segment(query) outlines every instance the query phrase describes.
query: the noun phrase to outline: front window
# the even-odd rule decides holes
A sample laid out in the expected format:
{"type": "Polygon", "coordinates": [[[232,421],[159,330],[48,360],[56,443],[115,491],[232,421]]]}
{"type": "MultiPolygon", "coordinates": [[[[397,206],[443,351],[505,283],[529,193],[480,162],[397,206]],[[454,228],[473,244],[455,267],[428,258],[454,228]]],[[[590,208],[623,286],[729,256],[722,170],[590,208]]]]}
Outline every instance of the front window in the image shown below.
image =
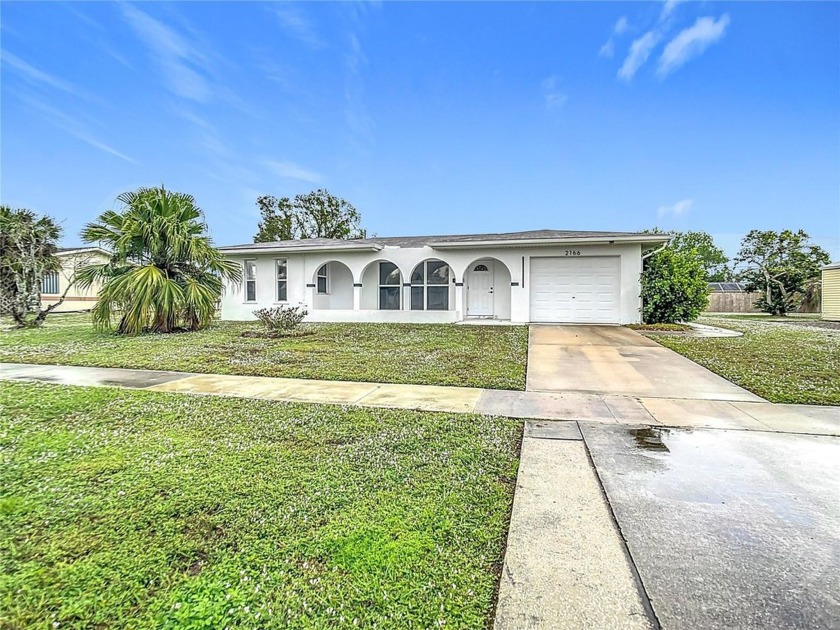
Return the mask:
{"type": "Polygon", "coordinates": [[[276,259],[276,273],[277,295],[277,302],[283,302],[287,301],[287,259],[276,259]]]}
{"type": "Polygon", "coordinates": [[[256,302],[256,260],[244,260],[245,292],[245,298],[246,302],[256,302]]]}
{"type": "Polygon", "coordinates": [[[323,265],[318,269],[316,278],[317,292],[319,294],[328,294],[328,263],[323,265]]]}
{"type": "Polygon", "coordinates": [[[448,265],[442,261],[436,260],[430,260],[419,264],[412,273],[411,280],[411,310],[449,310],[449,293],[450,269],[448,265]]]}
{"type": "Polygon", "coordinates": [[[400,310],[401,276],[399,269],[393,263],[387,262],[381,262],[379,265],[379,310],[400,310]]]}
{"type": "Polygon", "coordinates": [[[41,283],[41,293],[46,294],[59,294],[59,275],[57,271],[51,271],[44,274],[41,283]]]}

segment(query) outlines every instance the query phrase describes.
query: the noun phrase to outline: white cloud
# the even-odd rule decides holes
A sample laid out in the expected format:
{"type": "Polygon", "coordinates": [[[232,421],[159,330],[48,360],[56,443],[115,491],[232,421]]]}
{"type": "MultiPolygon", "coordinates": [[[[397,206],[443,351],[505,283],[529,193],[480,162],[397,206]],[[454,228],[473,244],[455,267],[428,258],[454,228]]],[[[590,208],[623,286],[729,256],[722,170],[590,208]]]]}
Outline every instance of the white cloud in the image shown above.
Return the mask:
{"type": "Polygon", "coordinates": [[[568,99],[567,95],[559,89],[559,78],[556,76],[550,76],[541,82],[541,89],[545,102],[547,108],[552,109],[562,106],[568,99]]]}
{"type": "Polygon", "coordinates": [[[208,102],[211,92],[206,79],[200,70],[206,69],[207,58],[199,49],[170,27],[128,4],[123,4],[123,13],[126,20],[138,36],[149,49],[162,70],[169,88],[172,92],[182,97],[200,102],[208,102]]]}
{"type": "Polygon", "coordinates": [[[679,2],[683,1],[685,0],[665,0],[660,16],[660,21],[663,21],[670,17],[679,2]]]}
{"type": "Polygon", "coordinates": [[[312,183],[318,183],[322,181],[322,176],[316,172],[308,170],[293,162],[285,161],[280,162],[276,161],[270,161],[266,163],[268,168],[276,175],[283,178],[295,179],[312,183]]]}
{"type": "Polygon", "coordinates": [[[31,84],[43,86],[44,85],[57,89],[76,96],[85,96],[85,94],[81,89],[70,83],[43,71],[35,67],[7,51],[4,50],[0,52],[0,57],[4,63],[17,70],[21,77],[31,84]]]}
{"type": "Polygon", "coordinates": [[[661,79],[684,64],[689,60],[700,55],[711,45],[723,37],[730,21],[728,14],[724,14],[717,20],[710,17],[698,18],[694,25],[681,31],[667,44],[659,60],[657,74],[661,79]]]}
{"type": "Polygon", "coordinates": [[[310,21],[299,11],[293,6],[288,4],[277,7],[274,12],[282,27],[295,38],[313,48],[319,48],[324,46],[324,42],[317,34],[310,21]]]}
{"type": "Polygon", "coordinates": [[[621,16],[617,21],[615,25],[613,30],[615,34],[619,35],[623,33],[628,30],[629,26],[628,20],[625,16],[621,16]]]}
{"type": "Polygon", "coordinates": [[[653,49],[660,42],[660,35],[653,31],[649,31],[632,42],[627,56],[622,66],[618,72],[618,77],[627,81],[631,80],[640,67],[647,61],[653,49]]]}
{"type": "Polygon", "coordinates": [[[657,210],[657,215],[660,219],[669,215],[675,217],[680,217],[685,215],[692,209],[694,202],[692,199],[684,199],[670,206],[660,206],[657,210]]]}
{"type": "Polygon", "coordinates": [[[629,29],[629,23],[626,17],[624,15],[618,19],[613,28],[613,33],[607,41],[602,46],[599,50],[599,56],[607,58],[612,58],[614,55],[614,50],[615,44],[614,39],[616,35],[621,35],[629,29]]]}
{"type": "Polygon", "coordinates": [[[35,98],[20,94],[16,96],[31,107],[40,111],[44,119],[54,126],[91,146],[127,162],[137,165],[137,161],[95,137],[82,122],[35,98]]]}

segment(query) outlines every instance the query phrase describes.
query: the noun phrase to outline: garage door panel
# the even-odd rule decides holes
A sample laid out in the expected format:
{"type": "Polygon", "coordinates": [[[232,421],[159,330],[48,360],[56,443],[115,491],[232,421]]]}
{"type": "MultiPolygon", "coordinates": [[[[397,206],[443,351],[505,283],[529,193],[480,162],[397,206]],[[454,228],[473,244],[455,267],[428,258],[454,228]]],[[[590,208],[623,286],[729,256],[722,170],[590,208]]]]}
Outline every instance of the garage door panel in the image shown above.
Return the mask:
{"type": "Polygon", "coordinates": [[[531,285],[531,322],[619,323],[620,285],[620,257],[590,257],[574,258],[536,257],[531,259],[530,275],[531,285]]]}

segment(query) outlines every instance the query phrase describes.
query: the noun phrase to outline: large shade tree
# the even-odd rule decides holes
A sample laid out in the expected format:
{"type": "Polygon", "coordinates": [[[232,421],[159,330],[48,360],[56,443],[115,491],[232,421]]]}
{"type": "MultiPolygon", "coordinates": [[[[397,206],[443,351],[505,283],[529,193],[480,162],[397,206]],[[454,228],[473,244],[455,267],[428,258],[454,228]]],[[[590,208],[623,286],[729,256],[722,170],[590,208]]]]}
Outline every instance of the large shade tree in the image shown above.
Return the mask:
{"type": "Polygon", "coordinates": [[[196,330],[208,324],[214,315],[226,280],[237,282],[242,278],[239,266],[228,260],[212,245],[202,213],[191,195],[166,190],[162,187],[140,189],[120,195],[117,200],[123,204],[118,211],[108,210],[84,228],[81,234],[84,242],[101,244],[112,252],[109,262],[88,265],[78,273],[78,284],[85,288],[97,282],[102,283],[98,301],[92,312],[94,322],[98,327],[111,328],[114,317],[119,316],[118,333],[135,334],[145,331],[170,332],[180,329],[196,330]]]}
{"type": "Polygon", "coordinates": [[[46,273],[59,270],[60,264],[55,255],[62,228],[50,216],[40,216],[29,210],[0,206],[0,299],[2,308],[10,313],[19,328],[40,326],[48,314],[63,301],[63,296],[57,303],[41,309],[41,280],[46,273]]]}
{"type": "Polygon", "coordinates": [[[795,231],[787,230],[779,232],[772,231],[752,230],[742,240],[740,249],[734,260],[741,268],[739,278],[747,283],[747,291],[761,291],[761,296],[756,302],[757,306],[770,314],[783,316],[798,307],[812,283],[819,277],[821,267],[831,261],[826,251],[811,242],[808,234],[802,230],[795,231]]]}
{"type": "Polygon", "coordinates": [[[308,238],[353,239],[366,237],[366,231],[360,227],[361,215],[349,202],[333,195],[323,188],[303,195],[298,195],[291,199],[286,197],[280,198],[269,195],[260,196],[256,201],[261,217],[257,233],[254,238],[255,243],[308,238]]]}

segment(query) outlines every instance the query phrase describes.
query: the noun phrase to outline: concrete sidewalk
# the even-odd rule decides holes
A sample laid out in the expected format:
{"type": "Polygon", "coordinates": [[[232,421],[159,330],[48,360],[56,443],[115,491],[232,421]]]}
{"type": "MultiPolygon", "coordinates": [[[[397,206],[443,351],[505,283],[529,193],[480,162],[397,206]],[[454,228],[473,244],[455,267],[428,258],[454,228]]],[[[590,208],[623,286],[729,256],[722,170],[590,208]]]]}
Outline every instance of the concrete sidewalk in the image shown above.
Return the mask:
{"type": "Polygon", "coordinates": [[[642,397],[607,394],[529,392],[456,387],[372,383],[186,373],[163,371],[23,364],[0,364],[0,380],[24,380],[83,386],[110,386],[178,393],[225,396],[283,401],[409,409],[425,411],[486,414],[526,419],[591,421],[612,424],[731,429],[824,435],[840,435],[840,408],[797,405],[780,405],[763,402],[642,397]]]}
{"type": "Polygon", "coordinates": [[[495,630],[582,628],[646,630],[656,626],[648,602],[592,467],[577,422],[527,422],[525,429],[494,625],[495,630]]]}

